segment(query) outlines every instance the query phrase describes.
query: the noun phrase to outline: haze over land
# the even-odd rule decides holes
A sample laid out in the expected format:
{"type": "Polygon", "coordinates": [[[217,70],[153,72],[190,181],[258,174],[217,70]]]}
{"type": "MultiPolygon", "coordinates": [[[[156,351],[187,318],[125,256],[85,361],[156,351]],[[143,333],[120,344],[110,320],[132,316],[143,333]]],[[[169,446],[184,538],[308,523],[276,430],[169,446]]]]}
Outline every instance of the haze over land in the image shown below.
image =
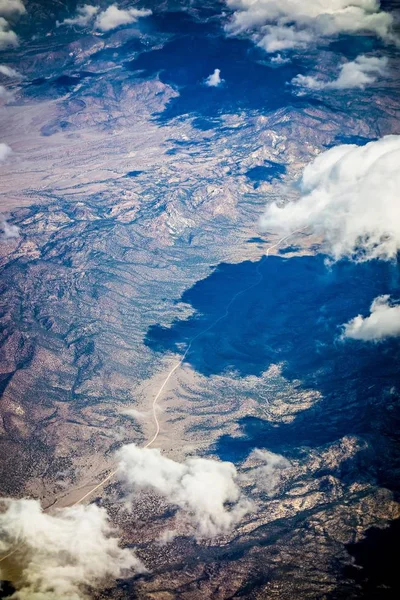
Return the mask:
{"type": "Polygon", "coordinates": [[[3,598],[183,600],[397,598],[400,585],[392,557],[399,520],[399,286],[400,211],[398,166],[400,153],[398,5],[394,2],[265,0],[108,2],[0,0],[0,238],[1,304],[0,444],[1,452],[0,570],[3,598]]]}

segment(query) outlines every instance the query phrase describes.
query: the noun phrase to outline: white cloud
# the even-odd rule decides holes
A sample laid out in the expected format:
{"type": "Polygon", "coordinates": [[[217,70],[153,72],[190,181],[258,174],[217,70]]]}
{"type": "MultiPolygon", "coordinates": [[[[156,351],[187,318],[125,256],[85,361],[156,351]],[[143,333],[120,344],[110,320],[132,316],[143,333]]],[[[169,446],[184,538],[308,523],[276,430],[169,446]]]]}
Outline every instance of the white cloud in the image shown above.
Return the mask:
{"type": "Polygon", "coordinates": [[[26,10],[22,0],[0,0],[0,15],[9,16],[13,14],[25,14],[26,10]]]}
{"type": "Polygon", "coordinates": [[[21,0],[0,0],[0,50],[9,47],[18,45],[18,37],[15,32],[10,29],[8,21],[3,17],[5,16],[20,15],[26,12],[25,6],[21,0]]]}
{"type": "Polygon", "coordinates": [[[281,478],[281,472],[291,466],[290,462],[284,457],[266,450],[254,449],[249,458],[257,461],[261,461],[262,464],[251,471],[251,478],[255,480],[259,488],[267,492],[268,495],[273,495],[278,489],[281,478]]]}
{"type": "Polygon", "coordinates": [[[136,409],[132,408],[126,408],[121,410],[120,409],[120,414],[127,416],[137,421],[143,421],[149,418],[150,414],[149,412],[144,411],[140,411],[136,409]]]}
{"type": "Polygon", "coordinates": [[[316,0],[307,2],[302,0],[231,0],[226,0],[227,5],[234,10],[232,18],[227,27],[229,31],[236,34],[246,32],[252,35],[255,42],[269,52],[299,48],[318,42],[321,38],[333,36],[342,33],[371,32],[387,41],[393,41],[392,29],[393,18],[390,14],[380,10],[380,4],[378,0],[316,0]]]}
{"type": "Polygon", "coordinates": [[[137,22],[139,18],[148,16],[152,14],[152,11],[147,9],[137,9],[133,8],[124,10],[125,9],[119,9],[115,3],[97,16],[95,23],[95,28],[101,31],[105,32],[123,25],[137,22]]]}
{"type": "Polygon", "coordinates": [[[139,411],[139,410],[132,408],[128,408],[120,410],[120,414],[127,416],[135,420],[142,420],[146,418],[147,413],[139,411]]]}
{"type": "Polygon", "coordinates": [[[19,236],[19,228],[15,225],[10,225],[4,217],[0,217],[0,241],[6,241],[10,239],[17,239],[19,236]]]}
{"type": "Polygon", "coordinates": [[[261,221],[261,227],[265,230],[279,230],[283,232],[290,232],[303,228],[324,237],[328,251],[335,260],[345,257],[360,261],[377,258],[384,260],[395,259],[400,247],[400,136],[390,135],[360,147],[354,144],[336,146],[322,153],[304,168],[300,183],[301,196],[299,200],[282,205],[275,202],[267,206],[261,221]]]}
{"type": "Polygon", "coordinates": [[[12,46],[18,46],[18,37],[15,32],[10,29],[8,22],[4,18],[0,16],[0,50],[12,46]]]}
{"type": "Polygon", "coordinates": [[[212,74],[207,77],[204,84],[210,87],[217,87],[223,83],[224,81],[225,80],[221,79],[220,74],[221,73],[220,69],[216,68],[212,74]]]}
{"type": "Polygon", "coordinates": [[[92,22],[99,10],[99,7],[86,4],[85,5],[77,7],[76,14],[74,17],[65,19],[61,22],[57,22],[57,26],[64,25],[76,25],[82,27],[84,27],[88,25],[92,22]]]}
{"type": "Polygon", "coordinates": [[[357,340],[377,342],[389,337],[396,337],[400,336],[400,304],[391,304],[389,295],[383,295],[374,299],[371,305],[370,311],[370,315],[366,317],[359,315],[344,325],[344,329],[342,337],[357,340]]]}
{"type": "Polygon", "coordinates": [[[271,58],[271,63],[273,63],[279,65],[287,64],[290,60],[289,58],[285,57],[278,53],[277,55],[271,58]]]}
{"type": "Polygon", "coordinates": [[[126,9],[121,9],[115,4],[113,4],[103,11],[99,12],[100,7],[86,4],[77,8],[77,12],[74,17],[65,19],[62,23],[57,22],[57,26],[64,25],[75,25],[83,27],[93,24],[94,29],[104,32],[107,32],[120,26],[137,22],[139,18],[151,15],[153,11],[146,9],[138,9],[134,8],[126,9]]]}
{"type": "Polygon", "coordinates": [[[8,158],[12,153],[12,151],[11,147],[4,143],[0,143],[0,162],[2,162],[8,158]]]}
{"type": "Polygon", "coordinates": [[[251,503],[242,494],[237,482],[237,471],[232,463],[200,458],[189,458],[180,463],[163,456],[159,449],[140,448],[134,444],[123,446],[118,453],[119,467],[119,475],[129,495],[134,495],[143,490],[152,490],[163,496],[171,504],[175,506],[189,519],[197,538],[207,538],[230,532],[251,509],[251,503]]]}
{"type": "Polygon", "coordinates": [[[14,99],[14,91],[8,89],[4,86],[0,84],[0,105],[2,105],[6,104],[14,99]]]}
{"type": "Polygon", "coordinates": [[[378,76],[384,74],[389,60],[385,57],[368,57],[361,54],[353,61],[341,65],[339,75],[336,80],[328,81],[323,81],[311,76],[298,75],[292,80],[292,84],[315,90],[334,89],[349,89],[356,88],[363,89],[368,85],[375,82],[378,76]]]}
{"type": "Polygon", "coordinates": [[[294,48],[306,46],[312,43],[315,37],[307,30],[298,30],[294,27],[274,26],[263,29],[263,35],[258,41],[258,45],[269,53],[273,53],[286,50],[290,50],[294,48]]]}
{"type": "Polygon", "coordinates": [[[5,65],[0,65],[0,74],[5,75],[3,76],[15,79],[21,79],[22,75],[16,70],[12,68],[5,65]]]}
{"type": "Polygon", "coordinates": [[[11,558],[18,567],[17,593],[12,596],[16,600],[79,600],[88,597],[86,593],[88,587],[96,587],[102,584],[106,578],[116,578],[145,570],[142,564],[130,549],[119,548],[119,541],[110,525],[106,511],[93,504],[60,509],[49,515],[43,512],[38,501],[25,499],[4,499],[0,502],[5,510],[0,515],[0,552],[6,553],[17,549],[11,558]]]}

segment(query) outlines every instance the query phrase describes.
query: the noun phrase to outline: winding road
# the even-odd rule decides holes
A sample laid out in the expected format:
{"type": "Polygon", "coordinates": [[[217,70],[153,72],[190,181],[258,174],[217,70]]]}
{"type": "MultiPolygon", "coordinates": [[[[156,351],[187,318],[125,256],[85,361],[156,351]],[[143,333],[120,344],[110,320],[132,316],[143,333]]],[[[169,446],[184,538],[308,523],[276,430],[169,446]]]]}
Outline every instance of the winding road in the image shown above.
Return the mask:
{"type": "MultiPolygon", "coordinates": [[[[260,272],[260,267],[264,259],[269,257],[270,251],[292,236],[304,230],[304,228],[291,232],[291,233],[281,238],[274,244],[267,248],[266,255],[262,257],[257,268],[257,280],[253,283],[236,293],[231,299],[227,305],[224,313],[190,340],[184,353],[179,360],[168,373],[153,399],[152,406],[152,418],[155,425],[155,431],[152,437],[142,448],[149,448],[157,439],[160,432],[160,424],[157,415],[157,408],[158,402],[167,384],[173,375],[181,366],[190,352],[194,342],[220,322],[228,317],[230,309],[238,297],[243,294],[259,285],[264,277],[260,272]]],[[[70,506],[72,507],[78,505],[88,498],[110,481],[119,472],[117,467],[70,506]]],[[[18,550],[18,546],[6,555],[0,558],[0,563],[13,555],[18,550]]],[[[52,507],[48,507],[45,511],[52,507]]]]}
{"type": "MultiPolygon", "coordinates": [[[[155,426],[155,431],[153,436],[142,448],[149,448],[157,439],[160,432],[160,424],[157,415],[157,408],[158,402],[167,384],[173,375],[182,365],[191,350],[193,343],[223,320],[228,317],[230,309],[238,297],[243,294],[259,285],[263,278],[260,272],[260,267],[264,258],[268,258],[271,250],[277,247],[284,241],[296,234],[304,230],[304,228],[292,232],[281,238],[274,244],[269,246],[264,257],[262,257],[256,271],[258,276],[255,282],[236,293],[231,299],[227,305],[224,313],[203,330],[197,334],[190,340],[184,353],[179,360],[168,373],[153,400],[152,405],[152,416],[155,426]]],[[[111,472],[101,481],[70,506],[76,506],[82,502],[96,491],[102,487],[116,475],[118,468],[111,472]]]]}

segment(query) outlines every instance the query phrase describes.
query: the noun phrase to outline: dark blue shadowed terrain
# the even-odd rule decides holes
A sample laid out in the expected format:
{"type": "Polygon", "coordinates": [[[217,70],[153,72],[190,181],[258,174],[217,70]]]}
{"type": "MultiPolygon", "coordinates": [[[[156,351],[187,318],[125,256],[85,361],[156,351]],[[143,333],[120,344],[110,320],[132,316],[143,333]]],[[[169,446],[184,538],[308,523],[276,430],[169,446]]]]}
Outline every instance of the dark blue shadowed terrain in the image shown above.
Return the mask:
{"type": "Polygon", "coordinates": [[[143,173],[143,171],[139,170],[132,170],[134,171],[130,171],[124,176],[129,177],[137,177],[143,173]]]}
{"type": "Polygon", "coordinates": [[[335,137],[334,141],[331,145],[331,147],[341,144],[352,144],[360,146],[366,145],[368,143],[372,141],[376,141],[377,138],[367,138],[362,136],[354,135],[348,135],[342,134],[344,135],[339,135],[335,137]]]}
{"type": "Polygon", "coordinates": [[[218,374],[228,370],[235,370],[241,375],[259,375],[272,363],[288,361],[288,374],[304,379],[308,372],[313,372],[321,356],[332,359],[348,353],[348,347],[333,343],[340,333],[340,325],[360,313],[368,313],[371,302],[378,295],[399,292],[399,274],[396,266],[387,263],[371,262],[359,264],[343,261],[328,268],[322,256],[309,256],[287,259],[273,256],[258,263],[220,264],[207,279],[198,282],[182,296],[181,300],[196,309],[196,315],[185,321],[176,321],[170,329],[155,325],[149,331],[145,343],[154,350],[161,352],[177,351],[178,344],[186,342],[224,313],[226,306],[235,293],[255,282],[259,271],[264,278],[258,286],[238,297],[230,309],[229,316],[196,341],[188,358],[191,365],[204,375],[218,374]]]}
{"type": "Polygon", "coordinates": [[[278,68],[271,66],[264,53],[248,40],[227,37],[218,22],[212,20],[197,22],[184,13],[169,13],[153,17],[152,23],[155,29],[170,36],[163,47],[143,52],[134,60],[126,63],[126,67],[142,79],[158,75],[164,83],[171,85],[179,90],[179,97],[172,99],[165,110],[158,118],[162,121],[185,114],[190,114],[206,120],[206,127],[201,120],[199,124],[200,128],[207,128],[212,119],[223,113],[236,112],[243,110],[272,110],[293,104],[301,106],[318,102],[308,98],[307,101],[292,94],[290,88],[287,84],[294,76],[303,71],[300,61],[296,60],[278,68]],[[204,81],[215,69],[219,68],[225,83],[216,88],[205,86],[204,81]]]}
{"type": "MultiPolygon", "coordinates": [[[[155,326],[148,331],[146,344],[157,352],[179,351],[178,344],[185,344],[225,312],[225,307],[234,294],[257,281],[258,272],[263,275],[262,283],[237,298],[231,307],[228,316],[195,341],[186,360],[199,372],[207,376],[234,370],[239,376],[260,375],[272,364],[283,363],[283,376],[291,381],[300,380],[302,388],[318,390],[323,397],[313,407],[299,414],[292,423],[277,426],[253,417],[245,417],[239,422],[243,437],[223,436],[215,449],[222,460],[241,460],[255,447],[263,447],[287,455],[297,453],[300,446],[313,447],[332,442],[346,435],[372,435],[378,431],[385,431],[385,445],[394,435],[400,419],[390,399],[393,382],[400,381],[400,346],[397,340],[388,340],[379,344],[339,340],[341,325],[360,313],[367,315],[373,298],[382,294],[400,295],[399,270],[397,265],[375,261],[359,264],[343,261],[327,268],[322,256],[288,258],[278,257],[263,258],[260,263],[220,264],[208,278],[197,283],[182,296],[182,300],[196,309],[195,315],[187,320],[174,322],[171,328],[155,326]]],[[[394,487],[397,476],[392,469],[389,477],[382,475],[387,485],[394,487]]]]}
{"type": "MultiPolygon", "coordinates": [[[[243,259],[265,254],[271,238],[258,232],[257,221],[263,206],[276,200],[290,201],[300,184],[302,169],[327,148],[340,144],[362,145],[398,131],[399,46],[370,31],[330,36],[319,35],[320,26],[330,26],[335,14],[286,24],[308,35],[292,49],[269,54],[256,44],[267,28],[260,23],[234,35],[227,30],[240,1],[214,0],[23,0],[27,13],[7,17],[20,45],[5,50],[0,63],[16,68],[23,77],[10,79],[3,67],[0,81],[13,92],[1,99],[4,140],[14,152],[0,168],[12,168],[4,181],[11,215],[0,215],[2,317],[0,345],[4,374],[0,376],[1,478],[4,494],[14,499],[36,490],[45,507],[67,506],[93,476],[90,501],[105,508],[127,551],[133,548],[150,572],[106,578],[107,589],[86,590],[92,598],[125,599],[150,597],[289,600],[387,600],[399,597],[396,553],[400,522],[393,500],[400,500],[400,336],[376,343],[341,339],[344,324],[359,314],[368,315],[373,299],[386,293],[400,303],[400,267],[392,262],[327,262],[319,238],[291,239],[257,262],[243,259]],[[100,472],[118,448],[131,442],[142,448],[144,460],[149,444],[179,463],[196,456],[235,462],[238,477],[227,483],[227,516],[201,514],[201,503],[182,519],[179,511],[189,508],[155,486],[132,498],[133,520],[120,509],[125,490],[100,472]],[[320,89],[291,83],[298,74],[333,82],[343,64],[363,55],[389,58],[386,71],[363,88],[320,89]],[[123,10],[146,7],[152,14],[99,31],[97,18],[111,3],[123,10]],[[244,462],[256,447],[287,457],[293,467],[282,474],[257,469],[262,460],[244,462]],[[86,23],[59,23],[76,16],[77,6],[98,4],[96,15],[86,23]],[[234,529],[237,485],[240,499],[249,498],[255,506],[234,529]],[[137,404],[147,418],[134,421],[126,408],[137,404]],[[219,68],[222,84],[212,88],[205,82],[219,68]],[[159,539],[172,526],[176,533],[160,551],[159,539]],[[224,536],[197,539],[198,527],[224,536]],[[155,431],[157,407],[166,411],[155,431]]],[[[395,35],[399,37],[400,0],[379,0],[383,10],[398,9],[395,35]]],[[[20,592],[0,581],[0,599],[20,592]]],[[[18,552],[9,565],[20,576],[19,560],[18,552]]]]}
{"type": "Polygon", "coordinates": [[[286,166],[281,164],[271,161],[266,160],[264,165],[256,166],[250,169],[246,172],[246,176],[257,184],[262,181],[272,182],[275,179],[279,179],[286,171],[286,166]]]}
{"type": "Polygon", "coordinates": [[[343,35],[336,39],[329,44],[329,50],[337,54],[341,54],[347,58],[347,60],[353,60],[361,54],[364,54],[372,52],[378,52],[384,50],[385,46],[383,42],[373,36],[351,35],[343,35]]]}
{"type": "MultiPolygon", "coordinates": [[[[361,589],[363,600],[394,600],[400,597],[400,584],[398,576],[398,564],[396,559],[400,532],[400,518],[390,522],[388,527],[384,529],[374,527],[367,530],[365,537],[357,543],[347,544],[347,550],[354,560],[354,564],[343,569],[343,581],[349,578],[355,580],[361,589]]],[[[328,595],[328,600],[338,600],[349,595],[338,596],[337,593],[328,595]]]]}

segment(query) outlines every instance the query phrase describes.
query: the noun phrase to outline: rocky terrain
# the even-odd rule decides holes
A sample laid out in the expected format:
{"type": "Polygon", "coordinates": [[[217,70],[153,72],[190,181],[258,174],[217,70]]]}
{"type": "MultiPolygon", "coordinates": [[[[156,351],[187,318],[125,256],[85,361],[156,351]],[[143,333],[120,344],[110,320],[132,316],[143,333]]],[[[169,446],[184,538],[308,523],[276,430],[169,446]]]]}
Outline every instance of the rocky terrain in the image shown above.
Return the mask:
{"type": "MultiPolygon", "coordinates": [[[[190,100],[193,89],[178,84],[180,66],[164,68],[158,53],[188,35],[188,57],[197,49],[198,39],[208,35],[216,45],[226,43],[216,8],[194,6],[194,13],[179,13],[167,5],[143,26],[117,30],[104,37],[75,29],[50,28],[48,24],[66,17],[73,5],[26,2],[34,21],[21,20],[21,47],[1,53],[25,78],[12,84],[14,99],[0,109],[0,130],[14,154],[0,166],[2,211],[8,223],[18,227],[18,234],[0,243],[1,277],[0,479],[2,496],[39,498],[44,506],[69,504],[113,467],[115,449],[128,442],[142,444],[153,435],[154,424],[149,413],[155,391],[195,331],[222,315],[229,297],[255,278],[255,267],[262,261],[262,284],[256,293],[243,296],[223,323],[201,338],[161,397],[159,448],[176,460],[195,454],[235,461],[255,509],[232,534],[207,542],[195,542],[164,500],[150,494],[141,496],[130,515],[122,508],[120,486],[113,481],[92,499],[108,509],[126,545],[134,545],[150,572],[91,593],[93,598],[180,600],[249,598],[310,599],[394,598],[397,594],[391,569],[378,567],[372,576],[363,547],[378,536],[373,552],[389,547],[400,516],[398,501],[399,347],[395,343],[380,354],[370,349],[348,358],[345,349],[326,350],[327,336],[354,311],[343,290],[354,284],[367,303],[377,281],[399,293],[398,265],[347,272],[345,283],[315,283],[314,276],[321,278],[323,241],[303,232],[272,252],[270,263],[261,258],[276,236],[258,232],[257,222],[267,202],[296,197],[295,183],[303,167],[322,149],[350,139],[367,140],[398,132],[398,50],[390,47],[393,74],[366,94],[351,92],[302,98],[291,94],[285,82],[295,68],[313,58],[312,51],[281,72],[280,92],[266,104],[264,88],[255,99],[248,89],[261,77],[257,69],[245,84],[236,83],[230,97],[190,100]],[[272,495],[264,490],[249,452],[256,446],[284,454],[291,460],[272,495]],[[324,329],[312,315],[316,292],[322,306],[334,307],[337,316],[324,329]],[[173,523],[180,533],[172,542],[161,546],[160,537],[173,523]],[[294,306],[305,305],[296,325],[294,306]],[[302,279],[281,288],[282,280],[295,281],[295,271],[302,279]],[[142,411],[143,418],[132,418],[131,409],[142,411]]],[[[279,85],[248,40],[240,40],[241,47],[232,46],[238,65],[246,57],[279,85]]],[[[331,48],[321,52],[320,69],[328,73],[335,58],[331,48]]]]}

